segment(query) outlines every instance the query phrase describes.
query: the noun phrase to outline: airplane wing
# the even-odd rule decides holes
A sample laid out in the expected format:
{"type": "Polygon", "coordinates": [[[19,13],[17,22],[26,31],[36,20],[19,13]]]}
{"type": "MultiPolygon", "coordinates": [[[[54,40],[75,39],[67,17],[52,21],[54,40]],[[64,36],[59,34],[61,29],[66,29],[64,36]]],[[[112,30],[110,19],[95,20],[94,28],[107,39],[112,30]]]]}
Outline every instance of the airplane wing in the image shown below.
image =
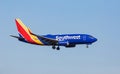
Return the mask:
{"type": "Polygon", "coordinates": [[[58,44],[58,40],[57,40],[50,38],[49,38],[42,36],[31,33],[31,34],[36,36],[42,40],[46,42],[51,45],[57,45],[58,44]]]}

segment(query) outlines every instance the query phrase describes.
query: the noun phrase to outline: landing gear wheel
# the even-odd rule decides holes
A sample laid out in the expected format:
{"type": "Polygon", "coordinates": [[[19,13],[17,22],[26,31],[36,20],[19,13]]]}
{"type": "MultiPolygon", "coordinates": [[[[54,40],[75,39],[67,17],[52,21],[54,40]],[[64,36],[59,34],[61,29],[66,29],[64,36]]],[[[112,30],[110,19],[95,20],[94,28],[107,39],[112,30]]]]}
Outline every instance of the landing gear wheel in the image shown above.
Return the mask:
{"type": "Polygon", "coordinates": [[[58,45],[57,50],[60,50],[60,47],[58,45]]]}
{"type": "Polygon", "coordinates": [[[54,46],[52,46],[52,49],[56,49],[56,47],[54,46]]]}

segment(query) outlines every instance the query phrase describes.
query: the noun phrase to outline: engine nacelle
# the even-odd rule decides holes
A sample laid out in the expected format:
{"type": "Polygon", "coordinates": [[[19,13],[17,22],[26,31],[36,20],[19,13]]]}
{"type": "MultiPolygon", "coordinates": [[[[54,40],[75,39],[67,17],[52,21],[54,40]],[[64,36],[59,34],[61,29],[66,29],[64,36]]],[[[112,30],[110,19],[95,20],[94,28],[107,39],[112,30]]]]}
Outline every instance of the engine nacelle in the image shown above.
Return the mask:
{"type": "Polygon", "coordinates": [[[68,43],[70,42],[65,41],[61,41],[60,40],[59,45],[67,47],[75,47],[77,45],[73,44],[68,43]]]}
{"type": "Polygon", "coordinates": [[[68,47],[75,47],[77,45],[73,44],[70,44],[64,47],[70,48],[68,47]]]}

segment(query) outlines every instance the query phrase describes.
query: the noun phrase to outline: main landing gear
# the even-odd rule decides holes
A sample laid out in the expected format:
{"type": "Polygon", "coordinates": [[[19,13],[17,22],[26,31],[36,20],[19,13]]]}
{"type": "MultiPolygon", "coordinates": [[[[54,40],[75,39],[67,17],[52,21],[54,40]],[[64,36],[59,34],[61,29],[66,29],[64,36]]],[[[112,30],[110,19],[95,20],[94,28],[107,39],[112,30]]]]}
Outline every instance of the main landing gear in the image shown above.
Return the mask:
{"type": "Polygon", "coordinates": [[[59,46],[57,47],[56,48],[54,44],[52,47],[52,49],[60,50],[60,47],[59,46]]]}

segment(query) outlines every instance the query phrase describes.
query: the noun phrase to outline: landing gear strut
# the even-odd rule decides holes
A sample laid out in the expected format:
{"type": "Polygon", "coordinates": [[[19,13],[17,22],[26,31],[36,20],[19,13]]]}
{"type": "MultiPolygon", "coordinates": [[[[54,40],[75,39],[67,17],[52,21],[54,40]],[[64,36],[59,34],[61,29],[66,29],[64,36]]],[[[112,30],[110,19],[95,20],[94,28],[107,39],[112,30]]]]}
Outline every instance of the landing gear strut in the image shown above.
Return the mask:
{"type": "Polygon", "coordinates": [[[88,44],[87,43],[86,48],[89,48],[88,44]]]}
{"type": "Polygon", "coordinates": [[[54,46],[53,44],[52,49],[56,49],[55,44],[54,46]]]}

